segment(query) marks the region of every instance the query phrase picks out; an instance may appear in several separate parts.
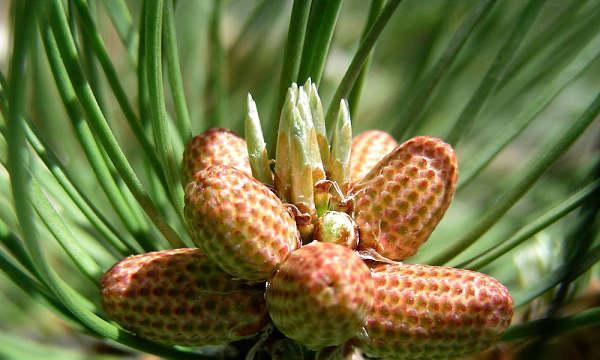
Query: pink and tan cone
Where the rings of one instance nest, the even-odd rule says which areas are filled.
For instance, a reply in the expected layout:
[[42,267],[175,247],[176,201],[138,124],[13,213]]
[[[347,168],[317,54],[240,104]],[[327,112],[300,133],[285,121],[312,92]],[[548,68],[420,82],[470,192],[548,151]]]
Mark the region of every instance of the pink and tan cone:
[[355,211],[354,216],[360,232],[359,250],[373,250],[383,256],[393,260],[402,260],[414,254],[431,233],[442,217],[452,200],[455,190],[457,178],[457,167],[455,155],[452,147],[439,139],[428,137],[415,137],[402,144],[385,157],[360,181],[354,185],[353,190],[355,197]]
[[312,349],[318,349],[343,343],[359,331],[364,325],[367,314],[371,308],[374,289],[370,271],[363,261],[351,250],[344,246],[335,244],[315,241],[294,252],[282,265],[268,285],[266,299],[269,313],[274,324],[286,336]]
[[366,322],[366,333],[358,336],[356,340],[357,345],[368,355],[390,359],[454,358],[463,356],[488,348],[506,329],[510,323],[512,315],[512,300],[506,288],[496,280],[486,275],[476,272],[445,267],[400,264],[396,265],[385,264],[372,268],[372,275],[375,282],[374,304]]
[[207,130],[203,133],[192,138],[186,147],[183,154],[182,171],[182,180],[184,187],[192,179],[195,173],[199,171],[215,165],[227,165],[238,169],[249,175],[252,175],[247,148],[246,141],[239,137],[229,130],[221,128],[212,128]]
[[371,169],[383,158],[399,145],[390,134],[380,130],[370,130],[362,133],[353,138],[351,148],[350,179],[352,183],[356,183],[366,176]]
[[271,277],[277,266],[286,259],[291,252],[299,247],[300,242],[295,220],[279,198],[262,183],[236,168],[225,166],[214,166],[198,172],[185,189],[185,216],[192,239],[214,262],[233,277],[248,280],[265,280]]
[[182,249],[154,252],[129,257],[115,264],[102,278],[102,302],[105,312],[119,324],[142,337],[164,344],[194,346],[227,343],[252,336],[259,332],[268,322],[262,288],[255,288],[234,280],[214,265],[200,249]]

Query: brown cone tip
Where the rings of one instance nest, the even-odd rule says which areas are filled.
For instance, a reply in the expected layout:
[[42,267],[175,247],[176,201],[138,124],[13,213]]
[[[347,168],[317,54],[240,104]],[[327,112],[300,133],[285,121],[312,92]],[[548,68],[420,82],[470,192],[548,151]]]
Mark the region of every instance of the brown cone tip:
[[390,134],[380,130],[370,130],[360,134],[353,138],[351,148],[351,162],[350,171],[351,183],[355,183],[364,178],[373,167],[382,159],[399,145]]
[[203,133],[192,138],[185,148],[183,156],[182,169],[182,181],[185,186],[193,177],[195,173],[199,171],[215,165],[227,165],[238,169],[249,175],[252,175],[247,148],[246,141],[238,136],[230,130],[221,128],[212,128],[207,130]]

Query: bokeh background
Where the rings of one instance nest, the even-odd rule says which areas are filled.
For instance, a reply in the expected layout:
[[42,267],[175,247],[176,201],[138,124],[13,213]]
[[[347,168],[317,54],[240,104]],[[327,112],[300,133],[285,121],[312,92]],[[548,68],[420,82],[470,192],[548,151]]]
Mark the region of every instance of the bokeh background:
[[[523,116],[554,79],[585,52],[595,54],[587,67],[477,175],[461,187],[443,222],[411,262],[426,262],[462,235],[487,211],[497,203],[500,194],[511,188],[547,142],[559,136],[589,106],[600,91],[600,21],[600,0],[547,0],[507,72],[457,146],[460,174],[472,175],[487,151],[522,123]],[[184,87],[195,134],[217,123],[243,135],[244,102],[249,91],[254,96],[268,139],[272,126],[274,102],[279,82],[292,1],[229,0],[225,1],[179,0],[174,7]],[[473,0],[404,0],[377,42],[353,120],[354,134],[373,128],[391,131],[399,141],[407,135],[399,131],[412,121],[401,115],[469,12],[480,2]],[[0,359],[107,359],[139,356],[89,336],[77,326],[53,314],[40,298],[30,297],[0,272]],[[410,133],[445,137],[479,85],[526,3],[521,0],[500,0],[477,27],[434,92],[428,98],[418,122]],[[598,176],[600,124],[597,118],[572,147],[556,161],[533,187],[477,243],[450,262],[458,265],[505,239]],[[26,79],[28,86],[27,111],[49,145],[81,185],[118,228],[122,227],[105,197],[95,194],[97,182],[77,142],[59,97],[39,39],[34,45]],[[523,244],[483,268],[516,292],[523,291],[563,264],[580,213],[578,209],[533,236]],[[369,1],[345,0],[341,8],[319,90],[324,104],[328,104],[358,47],[369,10]],[[108,8],[120,2],[89,0],[96,22],[131,102],[137,102],[137,76],[134,64],[139,38],[133,32],[124,40],[115,29]],[[97,63],[93,63],[97,93],[104,112],[130,161],[139,173],[144,172],[140,151]],[[599,355],[599,329],[597,325],[546,340],[542,350],[549,358],[592,358]],[[570,286],[568,298],[558,312],[564,316],[600,305],[600,269],[597,264]],[[55,183],[48,181],[46,190],[56,209],[71,221],[75,233],[106,269],[113,261],[97,243],[80,214],[60,200],[65,196]],[[47,232],[42,232],[44,251],[67,281],[91,297],[98,291],[81,277]],[[0,0],[0,70],[7,75],[11,45],[10,0]],[[7,172],[2,166],[0,170],[0,218],[12,229],[18,231]],[[552,302],[555,288],[517,311],[514,324],[543,316]],[[499,358],[527,350],[527,343],[504,343],[485,356]],[[134,25],[139,23],[141,1],[129,1],[125,3]],[[213,21],[214,6],[220,7],[221,17],[217,33]],[[591,230],[594,245],[599,242],[597,217]],[[220,77],[223,89],[212,86]],[[0,141],[0,153],[7,150]],[[170,114],[174,104],[168,103]]]

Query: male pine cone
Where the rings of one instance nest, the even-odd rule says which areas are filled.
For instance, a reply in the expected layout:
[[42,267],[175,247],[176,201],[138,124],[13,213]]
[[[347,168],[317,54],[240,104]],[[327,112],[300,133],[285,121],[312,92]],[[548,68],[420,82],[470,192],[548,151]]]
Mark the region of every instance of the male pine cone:
[[374,304],[369,313],[366,323],[366,333],[357,337],[356,343],[367,355],[389,359],[442,359],[455,358],[481,351],[492,345],[499,335],[503,333],[509,325],[512,317],[512,300],[506,288],[496,280],[484,274],[455,268],[402,264],[383,264],[372,269],[372,274],[375,285]]
[[102,278],[102,304],[106,313],[125,328],[143,337],[160,343],[193,346],[227,343],[256,335],[268,322],[263,288],[250,286],[234,280],[227,274],[214,265],[200,249],[183,248],[147,253],[126,258],[114,265]]

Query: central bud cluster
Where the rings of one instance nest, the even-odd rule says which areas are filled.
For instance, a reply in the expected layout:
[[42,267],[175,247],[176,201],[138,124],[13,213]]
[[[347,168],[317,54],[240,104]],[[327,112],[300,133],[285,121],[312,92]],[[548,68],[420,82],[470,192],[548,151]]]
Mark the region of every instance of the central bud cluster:
[[[249,94],[245,123],[246,141],[225,129],[211,129],[191,140],[183,155],[183,180],[185,188],[185,217],[191,238],[200,249],[192,251],[168,251],[123,260],[105,275],[102,290],[106,312],[128,329],[155,340],[171,344],[221,344],[256,335],[269,321],[286,337],[315,351],[339,345],[338,350],[327,349],[321,354],[364,351],[368,356],[407,359],[435,356],[456,357],[476,352],[490,345],[508,327],[512,314],[512,301],[505,287],[485,274],[451,268],[404,264],[397,262],[413,255],[434,229],[453,199],[457,175],[454,150],[439,139],[418,136],[400,145],[383,131],[370,131],[353,138],[348,105],[343,99],[331,124],[327,125],[316,87],[309,79],[302,87],[293,84],[287,92],[278,127],[275,160],[270,159],[263,136],[257,108]],[[157,283],[170,287],[168,291],[155,291]],[[221,316],[209,316],[203,312],[216,309]],[[177,292],[178,284],[186,285]]]

